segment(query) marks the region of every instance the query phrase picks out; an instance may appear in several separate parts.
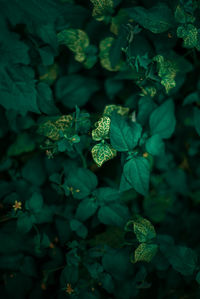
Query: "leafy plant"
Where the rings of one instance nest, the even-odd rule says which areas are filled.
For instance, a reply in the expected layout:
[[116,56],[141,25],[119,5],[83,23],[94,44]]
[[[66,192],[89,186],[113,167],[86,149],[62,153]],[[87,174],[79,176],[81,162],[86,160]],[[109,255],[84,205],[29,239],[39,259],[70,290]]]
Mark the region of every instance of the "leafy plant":
[[199,220],[200,188],[200,99],[199,55],[200,47],[200,6],[198,1],[186,0],[165,1],[97,0],[84,1],[72,0],[9,0],[0,0],[0,29],[0,132],[1,144],[0,183],[0,256],[1,298],[31,299],[36,298],[76,298],[80,299],[111,298],[127,299],[138,298],[199,298],[200,271]]

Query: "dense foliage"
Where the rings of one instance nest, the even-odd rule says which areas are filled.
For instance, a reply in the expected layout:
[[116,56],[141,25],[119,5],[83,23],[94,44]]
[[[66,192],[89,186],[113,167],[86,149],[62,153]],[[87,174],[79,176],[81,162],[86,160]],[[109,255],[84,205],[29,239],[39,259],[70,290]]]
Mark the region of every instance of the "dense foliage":
[[80,299],[111,298],[127,299],[132,298],[187,299],[200,298],[200,244],[199,240],[200,214],[200,57],[200,2],[193,0],[34,0],[0,0],[0,136],[1,140],[0,189],[0,295],[2,299],[76,298]]

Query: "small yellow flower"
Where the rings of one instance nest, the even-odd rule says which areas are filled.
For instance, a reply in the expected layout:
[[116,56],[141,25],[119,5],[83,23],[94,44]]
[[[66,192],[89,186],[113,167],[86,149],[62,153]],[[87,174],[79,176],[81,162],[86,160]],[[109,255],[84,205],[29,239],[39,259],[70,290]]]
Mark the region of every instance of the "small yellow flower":
[[16,199],[14,206],[13,204],[13,209],[16,211],[20,209],[22,209],[22,204],[19,200],[19,203]]
[[149,155],[146,151],[144,154],[143,152],[143,157],[147,158]]
[[66,292],[70,295],[74,292],[73,287],[72,289],[71,284],[67,283]]

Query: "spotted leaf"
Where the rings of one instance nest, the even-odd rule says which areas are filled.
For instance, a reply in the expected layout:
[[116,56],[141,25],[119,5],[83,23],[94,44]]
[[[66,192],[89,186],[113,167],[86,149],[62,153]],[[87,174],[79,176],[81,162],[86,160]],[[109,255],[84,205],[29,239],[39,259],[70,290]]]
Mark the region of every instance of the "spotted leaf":
[[109,138],[108,135],[109,135],[111,119],[107,116],[103,116],[99,121],[95,123],[96,130],[95,128],[92,132],[92,136],[93,140],[98,141]]
[[107,161],[115,157],[117,153],[117,151],[116,150],[112,148],[112,146],[106,143],[98,143],[93,147],[91,153],[92,151],[92,156],[97,165],[100,167]]

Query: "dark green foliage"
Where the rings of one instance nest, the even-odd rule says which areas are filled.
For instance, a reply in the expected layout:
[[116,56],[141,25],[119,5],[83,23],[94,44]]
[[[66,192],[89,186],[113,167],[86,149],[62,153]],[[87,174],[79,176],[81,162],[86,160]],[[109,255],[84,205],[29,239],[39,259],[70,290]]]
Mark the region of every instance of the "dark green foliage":
[[199,244],[200,208],[200,78],[199,74],[200,60],[200,1],[192,0],[133,0],[0,0],[0,136],[1,140],[0,157],[0,298],[5,299],[62,299],[67,298],[88,299],[113,298],[120,299],[145,298],[166,299],[200,299],[200,248]]

